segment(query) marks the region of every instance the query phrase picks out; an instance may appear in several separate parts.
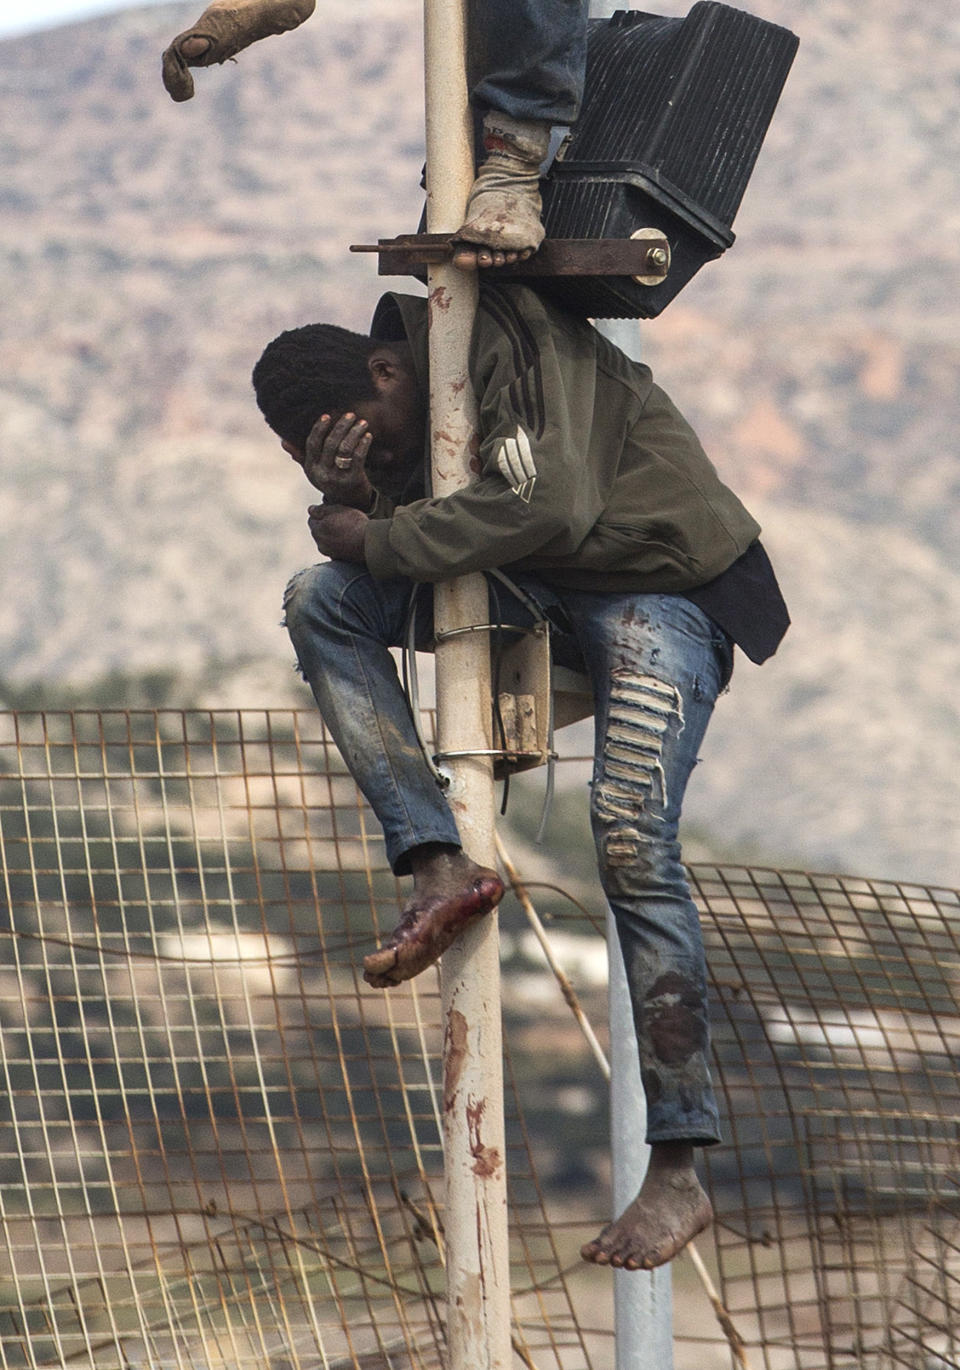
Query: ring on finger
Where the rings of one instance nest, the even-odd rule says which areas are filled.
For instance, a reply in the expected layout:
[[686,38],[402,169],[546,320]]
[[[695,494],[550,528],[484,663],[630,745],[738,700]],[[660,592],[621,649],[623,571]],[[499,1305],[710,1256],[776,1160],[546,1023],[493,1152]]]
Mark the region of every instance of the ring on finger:
[[340,469],[349,469],[352,464],[352,457],[346,456],[336,456],[333,463]]

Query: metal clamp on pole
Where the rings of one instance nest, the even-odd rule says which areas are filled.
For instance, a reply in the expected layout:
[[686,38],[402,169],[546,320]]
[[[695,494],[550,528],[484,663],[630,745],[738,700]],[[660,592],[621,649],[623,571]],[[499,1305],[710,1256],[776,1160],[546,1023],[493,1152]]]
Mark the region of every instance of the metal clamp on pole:
[[[492,699],[494,737],[501,745],[493,747],[437,751],[432,758],[435,764],[471,756],[488,756],[494,758],[494,777],[501,780],[510,774],[540,766],[554,758],[549,623],[541,618],[530,627],[506,623],[488,623],[464,626],[436,636],[438,641],[473,632],[490,632],[498,635],[494,651]],[[499,642],[499,634],[512,634],[517,640],[507,644]]]

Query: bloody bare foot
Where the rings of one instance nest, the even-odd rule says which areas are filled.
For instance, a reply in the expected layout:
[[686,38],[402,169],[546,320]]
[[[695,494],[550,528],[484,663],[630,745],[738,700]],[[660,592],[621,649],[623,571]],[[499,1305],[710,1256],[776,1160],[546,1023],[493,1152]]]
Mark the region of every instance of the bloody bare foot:
[[[457,230],[452,264],[467,271],[513,264],[531,258],[543,239],[544,232],[540,219],[541,203],[536,175],[526,177],[533,185],[523,185],[524,176],[511,165],[508,171],[502,170],[491,161],[480,168],[467,207],[468,220]],[[495,186],[485,185],[485,178],[496,182]]]
[[283,33],[299,26],[314,12],[315,0],[213,0],[196,23],[188,30],[177,36],[162,56],[162,74],[165,87],[175,101],[182,102],[194,96],[194,83],[189,68],[223,63],[253,43],[267,36]]
[[415,976],[438,959],[469,924],[493,910],[504,893],[503,883],[493,870],[477,865],[460,848],[432,844],[415,849],[409,854],[414,877],[414,890],[402,912],[400,922],[383,947],[364,958],[364,980],[377,988],[391,987]]
[[583,1259],[596,1264],[631,1270],[652,1269],[671,1261],[693,1237],[710,1225],[714,1215],[709,1198],[701,1186],[693,1166],[693,1147],[681,1141],[652,1144],[648,1171],[637,1197],[621,1216],[604,1228],[596,1239],[580,1248]]
[[453,258],[454,265],[464,270],[502,266],[525,260],[535,252],[544,238],[544,229],[541,222],[540,169],[549,150],[550,123],[536,120],[522,121],[492,110],[484,118],[483,146],[485,158],[478,171],[465,208],[465,221],[456,233],[457,242]]

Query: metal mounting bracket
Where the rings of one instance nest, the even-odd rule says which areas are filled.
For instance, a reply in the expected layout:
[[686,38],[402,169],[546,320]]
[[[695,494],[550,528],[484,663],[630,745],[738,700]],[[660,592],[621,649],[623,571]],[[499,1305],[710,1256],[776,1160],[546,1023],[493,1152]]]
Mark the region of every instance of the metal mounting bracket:
[[[546,239],[528,260],[485,270],[494,279],[572,276],[629,277],[642,285],[658,285],[665,279],[670,268],[671,252],[668,238],[660,230],[645,228],[636,231],[629,239]],[[450,262],[456,247],[463,244],[453,234],[411,234],[380,240],[375,244],[352,244],[350,252],[379,254],[379,275],[422,275],[424,266]]]

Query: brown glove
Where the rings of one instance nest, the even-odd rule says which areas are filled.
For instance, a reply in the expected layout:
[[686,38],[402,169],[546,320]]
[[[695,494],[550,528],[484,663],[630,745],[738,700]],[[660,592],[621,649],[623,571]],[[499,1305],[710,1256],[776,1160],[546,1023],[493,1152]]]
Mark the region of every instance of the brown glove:
[[176,102],[189,100],[194,95],[194,82],[189,68],[222,64],[253,43],[268,36],[292,30],[309,18],[314,11],[316,0],[214,0],[193,27],[177,36],[162,56],[162,74],[164,86]]

